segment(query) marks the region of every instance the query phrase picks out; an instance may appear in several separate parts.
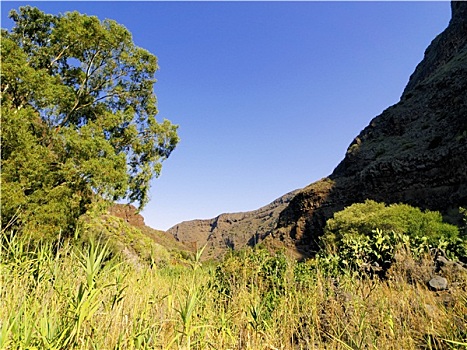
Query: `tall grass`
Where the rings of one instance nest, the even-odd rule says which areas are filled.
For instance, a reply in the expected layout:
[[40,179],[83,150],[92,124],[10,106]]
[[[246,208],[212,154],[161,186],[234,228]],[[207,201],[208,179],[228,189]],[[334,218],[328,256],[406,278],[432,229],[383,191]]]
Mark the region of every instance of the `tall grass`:
[[316,263],[298,263],[281,254],[271,254],[264,250],[246,250],[228,255],[222,262],[200,265],[200,251],[189,264],[158,267],[134,266],[110,254],[105,245],[94,243],[76,247],[67,240],[59,246],[44,242],[31,249],[26,240],[16,237],[3,237],[0,253],[0,349],[464,349],[467,342],[467,296],[465,280],[451,286],[450,291],[434,293],[428,290],[424,283],[408,282],[402,273],[394,272],[393,279],[385,280],[358,278],[350,272],[332,275]]

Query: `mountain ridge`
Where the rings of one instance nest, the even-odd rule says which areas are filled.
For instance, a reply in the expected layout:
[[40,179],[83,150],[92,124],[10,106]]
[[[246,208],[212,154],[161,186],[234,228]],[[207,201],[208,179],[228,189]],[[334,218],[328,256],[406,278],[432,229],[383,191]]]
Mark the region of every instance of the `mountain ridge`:
[[276,199],[270,203],[258,209],[252,211],[232,213],[223,213],[211,219],[198,219],[185,221],[174,226],[167,231],[167,233],[173,235],[178,241],[187,242],[198,248],[206,245],[205,258],[214,258],[218,257],[228,249],[234,249],[248,245],[253,245],[262,239],[274,229],[277,224],[277,219],[279,214],[295,195],[298,191],[292,191]]
[[451,2],[452,18],[447,28],[435,38],[426,50],[424,57],[411,76],[399,102],[389,107],[371,121],[351,143],[344,158],[328,178],[333,184],[326,194],[319,195],[327,197],[315,206],[315,195],[309,189],[316,185],[310,185],[301,191],[281,214],[276,231],[285,241],[291,237],[297,248],[303,251],[312,252],[318,249],[318,239],[322,232],[326,221],[336,212],[351,204],[369,199],[389,203],[402,202],[425,209],[437,210],[445,214],[467,204],[467,11],[467,2]]

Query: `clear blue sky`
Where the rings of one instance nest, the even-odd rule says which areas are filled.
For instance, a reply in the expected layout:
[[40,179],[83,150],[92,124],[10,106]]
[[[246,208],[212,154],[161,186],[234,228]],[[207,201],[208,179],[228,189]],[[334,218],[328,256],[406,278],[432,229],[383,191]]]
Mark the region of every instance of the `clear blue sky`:
[[166,229],[179,222],[199,218],[211,218],[221,213],[253,210],[292,190],[303,187],[329,174],[343,157],[350,142],[373,118],[398,100],[410,76],[432,39],[446,27],[450,18],[450,2],[134,2],[1,2],[2,28],[11,28],[11,22],[7,17],[9,10],[27,4],[35,6],[48,13],[62,13],[73,10],[115,20],[128,28],[133,34],[135,43],[156,55],[160,64],[155,91],[158,98],[159,120],[166,118],[179,125],[180,144],[164,164],[161,177],[153,182],[150,202],[143,212],[146,223],[155,228]]

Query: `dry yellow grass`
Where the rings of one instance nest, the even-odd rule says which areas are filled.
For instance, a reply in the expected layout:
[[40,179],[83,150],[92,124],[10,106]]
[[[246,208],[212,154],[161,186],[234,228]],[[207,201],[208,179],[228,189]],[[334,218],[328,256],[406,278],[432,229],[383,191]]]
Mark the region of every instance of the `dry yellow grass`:
[[464,348],[467,340],[467,294],[462,280],[447,291],[435,293],[428,290],[423,283],[408,283],[402,271],[393,271],[394,279],[384,280],[355,278],[351,273],[331,276],[313,265],[299,264],[281,255],[273,256],[262,250],[248,251],[225,259],[223,263],[201,266],[195,258],[190,266],[170,266],[162,268],[134,267],[114,258],[107,260],[105,250],[100,261],[101,246],[81,250],[68,244],[60,248],[56,254],[50,245],[39,247],[34,254],[20,248],[21,242],[17,241],[1,249],[0,280],[0,347],[4,349],[459,349]]

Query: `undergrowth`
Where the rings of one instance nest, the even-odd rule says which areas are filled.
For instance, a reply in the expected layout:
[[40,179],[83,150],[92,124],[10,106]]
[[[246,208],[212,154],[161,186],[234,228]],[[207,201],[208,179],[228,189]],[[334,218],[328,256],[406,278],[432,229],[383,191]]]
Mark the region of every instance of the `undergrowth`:
[[[0,349],[458,349],[465,348],[467,341],[467,296],[465,279],[451,285],[448,291],[436,293],[428,290],[424,281],[407,279],[403,264],[391,266],[389,278],[362,278],[361,271],[333,272],[318,260],[296,262],[280,252],[274,254],[260,248],[250,249],[229,253],[221,263],[201,264],[201,251],[191,258],[190,264],[160,266],[148,264],[135,266],[114,255],[105,244],[90,242],[83,246],[74,244],[72,239],[55,243],[45,242],[29,248],[27,239],[3,234],[0,256]],[[411,263],[423,268],[423,258]]]

